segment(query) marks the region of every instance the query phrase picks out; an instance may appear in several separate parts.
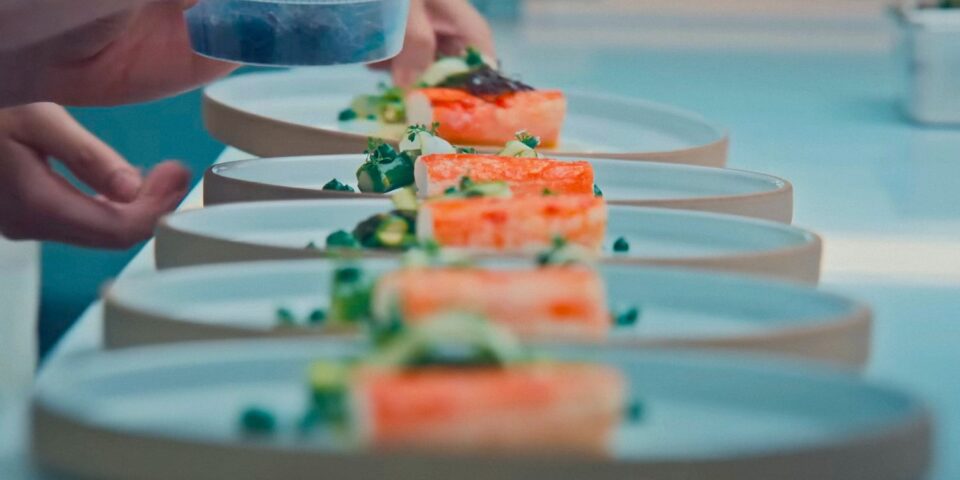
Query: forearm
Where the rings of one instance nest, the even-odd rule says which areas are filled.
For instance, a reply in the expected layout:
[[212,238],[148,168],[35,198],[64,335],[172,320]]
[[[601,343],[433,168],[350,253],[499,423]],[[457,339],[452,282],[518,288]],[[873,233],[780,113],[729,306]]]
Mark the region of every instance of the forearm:
[[[96,20],[156,0],[0,0],[0,52],[17,49],[69,31]],[[180,1],[178,0],[161,0],[165,1]]]

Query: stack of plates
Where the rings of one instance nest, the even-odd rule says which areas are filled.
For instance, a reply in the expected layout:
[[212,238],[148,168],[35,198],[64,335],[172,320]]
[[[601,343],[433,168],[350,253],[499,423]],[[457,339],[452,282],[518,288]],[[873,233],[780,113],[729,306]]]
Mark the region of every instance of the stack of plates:
[[[105,292],[105,351],[78,357],[51,372],[34,400],[34,450],[42,467],[86,478],[146,479],[375,478],[541,479],[616,478],[746,480],[905,480],[923,477],[930,460],[930,421],[926,408],[909,395],[869,383],[856,375],[870,357],[871,312],[865,304],[814,288],[820,274],[821,240],[816,234],[790,225],[793,214],[792,186],[785,180],[763,174],[715,168],[726,164],[726,131],[694,114],[651,103],[576,93],[569,95],[569,118],[560,146],[550,156],[590,158],[608,205],[607,241],[598,266],[610,305],[634,305],[642,312],[636,325],[616,327],[605,340],[576,346],[542,342],[531,345],[549,358],[597,363],[619,371],[631,398],[641,399],[644,413],[640,423],[623,422],[610,438],[608,456],[503,456],[425,451],[379,451],[342,443],[327,432],[305,438],[285,434],[253,439],[238,428],[238,413],[252,403],[276,409],[281,425],[305,408],[305,370],[312,360],[353,358],[368,348],[357,331],[277,324],[278,308],[299,312],[328,308],[335,263],[322,246],[329,233],[353,228],[362,219],[392,209],[385,196],[325,191],[320,187],[333,178],[349,183],[363,159],[358,153],[375,126],[359,122],[349,128],[334,119],[354,94],[374,89],[374,79],[351,72],[294,71],[237,77],[206,89],[204,102],[207,125],[216,138],[257,155],[321,155],[247,160],[213,166],[205,175],[205,208],[172,214],[159,225],[154,249],[159,272],[123,278]],[[370,272],[384,272],[399,267],[397,256],[381,251],[363,251],[358,265]],[[481,257],[480,264],[495,268],[531,259]],[[629,252],[613,252],[612,241],[622,236],[630,245]]]

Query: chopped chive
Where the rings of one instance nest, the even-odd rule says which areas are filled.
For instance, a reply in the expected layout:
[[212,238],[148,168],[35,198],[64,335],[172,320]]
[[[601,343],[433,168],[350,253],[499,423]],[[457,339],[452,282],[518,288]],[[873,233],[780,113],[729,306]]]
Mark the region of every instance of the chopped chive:
[[620,237],[616,239],[613,245],[613,250],[616,252],[628,252],[630,248],[628,241],[624,237]]
[[628,326],[632,326],[636,324],[640,316],[640,309],[636,305],[626,310],[614,314],[613,322],[615,326],[621,327]]
[[476,154],[477,152],[476,148],[470,147],[457,147],[456,149],[457,153],[464,154]]
[[261,407],[250,407],[245,410],[241,416],[241,426],[245,432],[253,434],[268,434],[274,432],[276,425],[276,416],[270,411]]
[[457,188],[452,186],[445,189],[444,192],[445,195],[449,195],[457,193]]
[[603,193],[601,189],[595,184],[594,183],[593,189],[594,195],[597,197],[603,197]]
[[338,116],[338,121],[348,121],[356,119],[357,115],[356,111],[351,108],[346,109],[341,111]]
[[555,195],[555,194],[552,190],[548,188],[544,188],[542,192],[543,197],[544,196],[548,196]]
[[275,315],[277,321],[282,325],[291,326],[296,324],[296,320],[294,315],[291,310],[281,307],[276,310]]
[[305,247],[305,249],[312,250],[316,250],[319,248],[314,241],[310,241]]

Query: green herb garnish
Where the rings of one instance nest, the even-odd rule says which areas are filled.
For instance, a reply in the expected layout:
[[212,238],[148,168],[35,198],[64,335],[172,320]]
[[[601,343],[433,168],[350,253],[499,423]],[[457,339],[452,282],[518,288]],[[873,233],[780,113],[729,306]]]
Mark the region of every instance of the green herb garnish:
[[536,257],[536,264],[542,267],[547,266],[561,266],[583,264],[588,265],[592,264],[593,259],[589,251],[578,245],[569,243],[566,239],[561,236],[555,236],[552,240],[550,248],[539,253]]
[[445,189],[443,193],[444,197],[455,198],[497,197],[509,197],[511,193],[509,186],[506,182],[501,181],[487,182],[474,182],[470,176],[465,176],[460,179],[458,186]]
[[353,235],[362,246],[370,248],[403,249],[415,243],[417,210],[394,210],[387,213],[376,214],[361,222],[354,228]]
[[326,241],[326,245],[328,249],[339,248],[359,248],[360,245],[356,238],[349,232],[343,230],[339,230],[327,236]]
[[624,414],[625,419],[630,423],[638,423],[645,417],[645,406],[643,402],[639,400],[633,400],[626,406]]
[[522,143],[532,149],[536,149],[540,144],[540,138],[529,134],[527,131],[523,130],[515,133],[515,138]]
[[619,237],[614,241],[613,248],[614,252],[628,252],[630,248],[629,242],[623,237]]
[[473,147],[457,147],[456,150],[458,154],[475,154],[477,153],[477,149]]
[[542,195],[545,196],[549,196],[556,195],[552,190],[548,188],[544,188],[542,192]]
[[335,178],[323,185],[322,190],[334,191],[355,192],[355,189],[352,187],[339,181],[339,180]]
[[593,186],[593,192],[596,198],[597,197],[603,197],[603,193],[601,189],[595,184]]
[[305,249],[310,250],[316,250],[319,248],[318,247],[314,241],[309,241],[307,245],[306,244]]
[[247,433],[259,435],[269,434],[274,432],[276,428],[276,417],[272,412],[262,407],[254,407],[246,408],[242,413],[240,421],[242,429]]
[[352,266],[345,266],[335,269],[332,290],[332,297],[329,312],[329,316],[331,320],[344,323],[353,323],[370,317],[370,301],[373,283],[360,268]]
[[365,151],[367,158],[357,171],[358,186],[361,192],[369,192],[382,193],[414,184],[414,159],[406,152],[398,153],[394,147],[380,139],[368,138],[368,147]]
[[640,316],[640,310],[638,306],[634,306],[613,315],[613,322],[615,326],[622,327],[632,326],[636,324]]
[[308,323],[312,325],[317,325],[322,323],[327,319],[327,314],[325,310],[319,308],[312,310],[307,319]]
[[275,310],[275,317],[278,323],[285,326],[291,326],[296,325],[296,319],[294,315],[291,310],[287,308],[282,307]]
[[358,115],[355,110],[351,108],[348,108],[341,111],[338,115],[338,121],[348,121],[356,119]]
[[474,68],[484,66],[485,64],[482,53],[474,47],[467,47],[465,56],[464,60],[468,67]]

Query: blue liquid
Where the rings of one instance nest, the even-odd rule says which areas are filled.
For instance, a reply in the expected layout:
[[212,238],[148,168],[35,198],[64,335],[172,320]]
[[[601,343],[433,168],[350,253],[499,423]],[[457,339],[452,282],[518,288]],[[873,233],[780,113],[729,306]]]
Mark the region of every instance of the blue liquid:
[[296,3],[273,2],[257,0],[203,0],[185,14],[194,51],[206,56],[249,64],[297,66],[366,63],[382,60],[396,55],[402,47],[409,0],[369,0],[332,2],[328,1],[300,1]]

